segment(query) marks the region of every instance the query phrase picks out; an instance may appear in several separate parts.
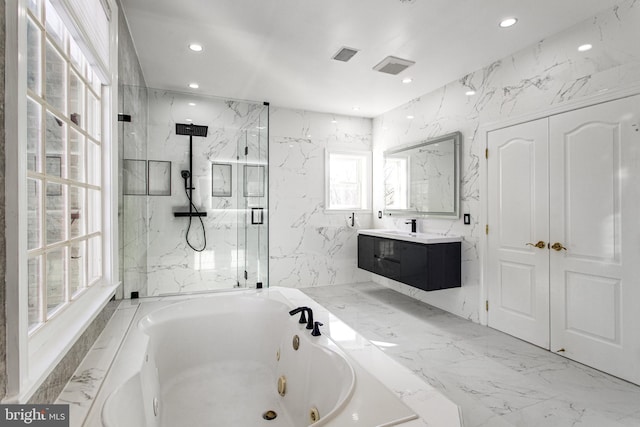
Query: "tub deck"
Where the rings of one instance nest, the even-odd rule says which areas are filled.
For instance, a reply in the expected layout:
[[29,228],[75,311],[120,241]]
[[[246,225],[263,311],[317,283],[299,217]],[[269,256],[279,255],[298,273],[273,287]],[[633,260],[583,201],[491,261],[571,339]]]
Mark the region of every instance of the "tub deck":
[[[399,425],[406,427],[431,426],[461,426],[459,408],[452,402],[401,365],[391,359],[387,355],[300,291],[286,288],[272,288],[263,292],[275,291],[280,293],[296,306],[305,305],[313,308],[315,318],[326,325],[321,328],[324,334],[329,335],[354,364],[359,391],[366,391],[370,386],[367,381],[382,384],[405,405],[418,415],[418,420],[398,419],[392,423],[379,424],[381,406],[364,393],[353,398],[346,410],[329,425],[350,426]],[[119,385],[135,374],[138,368],[132,358],[144,351],[141,343],[123,336],[143,317],[151,312],[168,305],[193,298],[206,298],[202,295],[150,298],[134,301],[125,300],[97,343],[102,356],[87,357],[86,362],[106,366],[102,368],[84,365],[79,368],[80,372],[93,372],[95,378],[85,383],[81,390],[66,389],[57,403],[71,403],[71,426],[101,426],[100,412],[106,398]],[[261,391],[247,390],[246,384],[242,385],[236,379],[237,387],[228,386],[216,391],[236,394],[243,405],[243,411],[230,410],[233,416],[244,417],[237,420],[237,425],[273,426],[290,425],[286,419],[265,421],[260,418],[265,410],[272,409],[279,413],[277,403],[253,397],[270,395]],[[186,407],[195,399],[204,397],[189,396],[178,382],[170,387],[171,397]],[[194,377],[202,378],[202,384],[212,395],[211,382],[204,380],[209,374],[194,372]],[[214,408],[217,402],[211,400],[212,413],[222,414],[230,408]],[[245,374],[247,366],[243,363],[242,367],[227,367]],[[368,380],[363,381],[365,371],[371,373]],[[115,353],[117,348],[117,353],[112,364],[109,355]],[[223,375],[213,369],[210,375]],[[186,420],[182,419],[177,425],[182,425]],[[233,291],[250,293],[255,291]]]

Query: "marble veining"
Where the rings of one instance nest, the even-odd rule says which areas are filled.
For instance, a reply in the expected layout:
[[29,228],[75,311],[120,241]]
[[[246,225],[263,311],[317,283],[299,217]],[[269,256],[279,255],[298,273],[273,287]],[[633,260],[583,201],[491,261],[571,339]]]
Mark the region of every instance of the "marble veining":
[[[471,214],[472,225],[464,225],[461,220],[452,220],[425,218],[418,222],[419,231],[443,230],[464,236],[462,269],[463,287],[444,292],[430,293],[414,290],[378,277],[373,279],[397,290],[461,316],[476,321],[480,320],[480,261],[478,247],[484,228],[479,222],[481,215],[480,192],[480,162],[484,161],[484,141],[479,129],[486,124],[543,111],[557,105],[606,92],[623,89],[640,83],[640,46],[637,42],[637,28],[640,21],[640,3],[634,0],[623,0],[617,6],[562,32],[468,74],[435,91],[428,93],[374,119],[373,124],[374,166],[381,158],[382,152],[388,149],[457,131],[463,134],[461,172],[461,213]],[[384,209],[384,184],[379,173],[374,172],[374,212]],[[404,219],[386,216],[379,220],[374,217],[374,228],[405,228]],[[578,52],[578,45],[588,41],[595,47],[587,52]],[[465,96],[467,90],[475,90],[475,96]],[[407,120],[408,115],[414,116],[414,120]]]
[[[368,280],[369,274],[357,268],[357,229],[349,227],[345,213],[332,213],[325,210],[324,201],[325,150],[330,149],[358,151],[371,151],[371,119],[360,118],[279,108],[275,107],[271,111],[269,161],[272,166],[270,172],[270,240],[269,244],[270,264],[270,285],[275,286],[299,287],[347,283]],[[371,223],[371,213],[356,213],[356,220],[360,227],[369,227]]]
[[476,324],[373,283],[319,287],[302,290],[391,356],[447,396],[461,407],[465,427],[496,426],[599,426],[615,427],[640,425],[640,413],[637,409],[640,401],[640,387],[575,362],[495,330]]
[[84,420],[92,406],[114,358],[125,334],[131,325],[132,320],[136,312],[137,307],[122,302],[106,326],[76,370],[73,375],[55,401],[58,404],[69,404],[70,410],[70,427],[79,427],[83,425]]

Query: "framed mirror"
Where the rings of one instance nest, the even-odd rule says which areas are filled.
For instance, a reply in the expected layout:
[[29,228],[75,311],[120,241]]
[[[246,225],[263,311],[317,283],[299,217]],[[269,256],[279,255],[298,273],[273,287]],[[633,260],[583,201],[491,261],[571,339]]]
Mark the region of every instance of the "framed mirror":
[[384,182],[385,214],[409,216],[434,216],[448,218],[459,218],[459,180],[461,132],[455,132],[450,134],[394,148],[384,152]]

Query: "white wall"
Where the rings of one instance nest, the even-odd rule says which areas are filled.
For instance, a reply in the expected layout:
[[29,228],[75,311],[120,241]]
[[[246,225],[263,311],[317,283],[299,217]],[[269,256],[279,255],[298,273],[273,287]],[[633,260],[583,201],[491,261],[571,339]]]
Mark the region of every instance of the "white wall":
[[[640,2],[626,0],[614,8],[565,31],[463,77],[445,86],[375,118],[373,125],[374,170],[374,211],[383,210],[383,184],[381,180],[382,152],[389,148],[457,131],[463,133],[462,154],[461,213],[471,213],[472,225],[463,225],[462,220],[423,219],[418,222],[419,231],[440,231],[463,235],[462,288],[430,292],[425,292],[376,276],[376,281],[473,321],[479,321],[481,276],[479,244],[484,225],[478,222],[481,214],[480,193],[480,162],[484,160],[484,143],[478,131],[482,125],[548,109],[559,104],[597,94],[603,91],[614,91],[640,82],[640,46],[637,29],[640,25]],[[381,221],[374,217],[375,228],[405,228],[404,219],[384,217]],[[584,43],[593,43],[594,49],[583,53],[577,52],[577,47]],[[470,88],[477,92],[475,96],[468,97],[464,94]],[[414,115],[414,120],[407,120],[407,115]]]
[[[326,213],[324,207],[325,149],[329,147],[336,149],[370,151],[372,147],[371,119],[331,115],[272,107],[270,122],[270,227],[269,231],[270,269],[270,286],[303,287],[352,283],[370,280],[370,274],[357,268],[357,231],[347,226],[346,214]],[[371,213],[356,214],[361,228],[371,228]]]

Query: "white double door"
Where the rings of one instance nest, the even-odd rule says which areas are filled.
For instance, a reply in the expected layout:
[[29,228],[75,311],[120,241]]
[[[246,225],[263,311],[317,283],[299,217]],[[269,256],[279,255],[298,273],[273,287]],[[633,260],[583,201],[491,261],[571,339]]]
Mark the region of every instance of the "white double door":
[[488,324],[492,327],[616,376],[640,384],[640,98],[635,96],[601,104],[490,132],[488,136],[488,255],[487,274],[489,303]]

